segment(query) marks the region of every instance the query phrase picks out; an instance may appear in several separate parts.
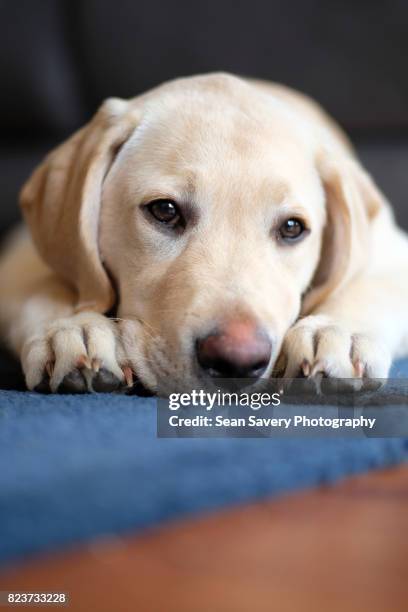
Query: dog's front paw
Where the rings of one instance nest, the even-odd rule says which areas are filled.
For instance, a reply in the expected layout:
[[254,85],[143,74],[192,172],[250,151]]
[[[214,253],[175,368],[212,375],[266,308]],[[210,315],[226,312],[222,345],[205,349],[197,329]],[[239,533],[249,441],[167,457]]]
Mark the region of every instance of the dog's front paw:
[[306,377],[318,380],[322,377],[348,380],[350,388],[357,389],[369,387],[373,382],[387,377],[391,361],[391,357],[387,350],[367,334],[351,332],[342,325],[323,315],[312,315],[298,321],[286,334],[277,367],[284,378]]
[[44,327],[41,331],[26,342],[22,351],[22,364],[27,386],[31,390],[71,393],[80,393],[92,391],[101,392],[108,392],[116,390],[123,386],[132,384],[132,372],[126,364],[114,322],[100,314],[83,312],[73,316],[57,320]]

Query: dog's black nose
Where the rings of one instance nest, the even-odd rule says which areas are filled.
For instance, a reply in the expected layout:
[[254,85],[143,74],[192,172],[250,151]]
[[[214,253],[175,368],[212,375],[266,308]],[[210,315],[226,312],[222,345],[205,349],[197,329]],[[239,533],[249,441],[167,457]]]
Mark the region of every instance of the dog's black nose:
[[272,350],[272,345],[266,333],[251,320],[247,319],[237,319],[231,321],[220,328],[217,332],[197,341],[196,348],[197,358],[200,365],[209,376],[221,378],[259,378],[265,371],[270,361]]

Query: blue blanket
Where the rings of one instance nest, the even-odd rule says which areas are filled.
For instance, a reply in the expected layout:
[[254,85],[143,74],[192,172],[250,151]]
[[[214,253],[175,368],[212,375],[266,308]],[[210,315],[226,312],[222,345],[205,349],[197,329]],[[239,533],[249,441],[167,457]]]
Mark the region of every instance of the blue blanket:
[[[104,535],[133,531],[165,521],[279,494],[288,491],[332,482],[344,476],[395,464],[407,459],[407,444],[401,439],[157,439],[155,399],[115,395],[49,396],[13,391],[0,391],[0,559],[4,561]],[[394,375],[408,376],[408,361],[394,369]]]

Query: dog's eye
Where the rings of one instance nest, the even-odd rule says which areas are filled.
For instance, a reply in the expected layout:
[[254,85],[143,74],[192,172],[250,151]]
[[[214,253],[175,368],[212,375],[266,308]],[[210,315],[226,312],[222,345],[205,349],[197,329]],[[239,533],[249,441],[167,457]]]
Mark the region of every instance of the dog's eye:
[[284,240],[288,242],[297,240],[305,231],[305,227],[302,221],[296,218],[287,219],[280,227],[279,230],[280,237]]
[[172,227],[178,225],[182,221],[182,217],[180,211],[178,207],[173,201],[169,200],[161,199],[163,200],[156,200],[147,205],[147,209],[154,218],[161,223]]

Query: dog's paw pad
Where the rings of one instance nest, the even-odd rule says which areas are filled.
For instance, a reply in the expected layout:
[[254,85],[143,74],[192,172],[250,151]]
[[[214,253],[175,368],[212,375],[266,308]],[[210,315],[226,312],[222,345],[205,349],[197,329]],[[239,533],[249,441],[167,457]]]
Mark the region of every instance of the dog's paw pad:
[[49,376],[44,376],[40,383],[35,386],[33,390],[33,391],[44,394],[50,394],[51,392],[50,385]]
[[80,369],[74,369],[65,376],[59,385],[57,391],[62,394],[72,394],[83,393],[87,392],[88,388],[87,381]]
[[123,386],[123,382],[114,374],[105,368],[101,368],[94,376],[92,380],[92,387],[95,392],[105,393],[115,391],[119,389]]

